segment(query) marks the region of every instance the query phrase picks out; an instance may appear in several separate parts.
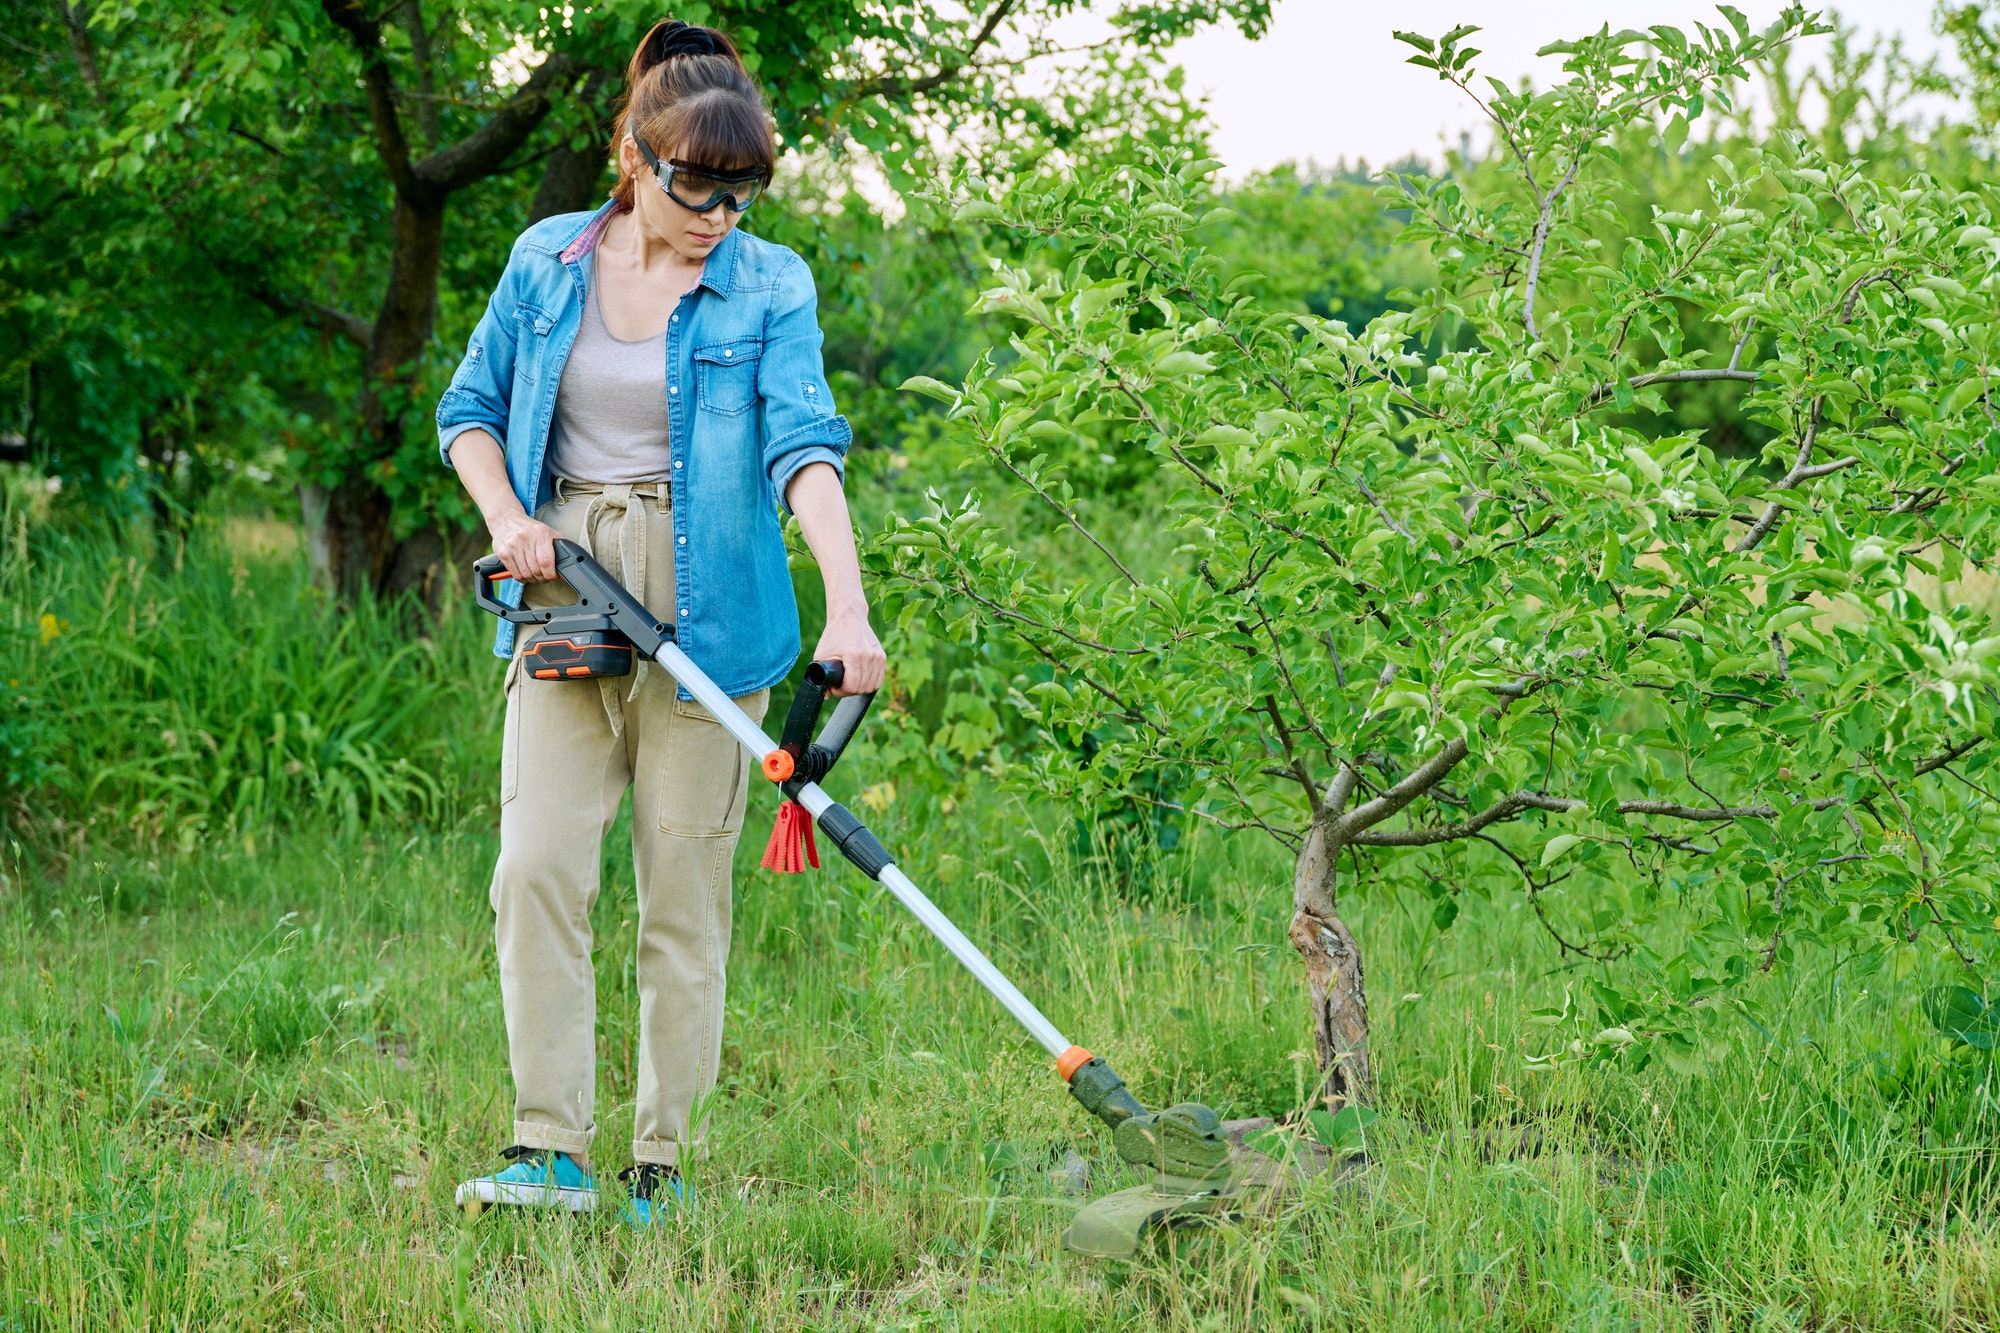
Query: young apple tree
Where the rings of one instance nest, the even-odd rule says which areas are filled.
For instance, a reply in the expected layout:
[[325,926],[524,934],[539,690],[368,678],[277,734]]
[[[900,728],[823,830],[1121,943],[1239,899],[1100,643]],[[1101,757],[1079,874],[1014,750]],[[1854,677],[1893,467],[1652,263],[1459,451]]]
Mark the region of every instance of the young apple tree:
[[[1472,87],[1465,30],[1405,42],[1490,114],[1506,164],[1477,198],[1455,179],[1399,179],[1390,189],[1433,255],[1439,282],[1365,327],[1259,307],[1254,280],[1227,283],[1190,237],[1215,198],[1200,160],[1093,175],[1086,165],[960,211],[1049,238],[1061,267],[998,269],[981,305],[1018,321],[1010,349],[984,357],[958,389],[923,379],[908,386],[942,399],[962,448],[1073,545],[1082,575],[1056,578],[967,496],[885,531],[872,557],[962,638],[1004,635],[1033,656],[1013,699],[1042,737],[1035,781],[1050,791],[1166,803],[1227,828],[1262,830],[1295,853],[1289,938],[1302,960],[1327,1097],[1361,1101],[1371,1090],[1362,954],[1340,908],[1342,877],[1371,872],[1453,889],[1506,874],[1568,954],[1621,958],[1550,1018],[1553,1057],[1695,1058],[1704,1026],[1754,974],[1826,945],[1901,977],[1928,950],[1978,979],[1995,951],[1994,806],[1981,777],[1995,715],[1995,628],[1952,589],[1994,557],[2000,442],[1993,392],[1999,252],[1989,195],[1957,192],[1923,175],[1883,181],[1793,136],[1715,163],[1710,206],[1618,235],[1613,132],[1650,122],[1671,154],[1758,60],[1816,25],[1796,7],[1760,34],[1729,9],[1716,29],[1608,32],[1561,44],[1566,80],[1542,93]],[[1759,456],[1722,457],[1672,420],[1672,385],[1727,380],[1773,435]],[[1149,453],[1164,480],[1151,513],[1077,490],[1068,465],[1119,447]],[[1718,346],[1683,346],[1690,312],[1731,334]],[[1170,560],[1135,555],[1161,529],[1179,542]]]

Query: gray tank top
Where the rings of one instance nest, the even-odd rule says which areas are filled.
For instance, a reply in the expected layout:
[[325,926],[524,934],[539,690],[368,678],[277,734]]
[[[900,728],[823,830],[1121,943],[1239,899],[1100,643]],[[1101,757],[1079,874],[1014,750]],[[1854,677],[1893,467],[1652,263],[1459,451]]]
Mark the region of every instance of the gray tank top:
[[612,336],[602,317],[596,281],[592,277],[580,325],[559,384],[550,442],[549,465],[554,475],[571,481],[617,484],[665,480],[671,475],[670,433],[665,388],[665,331],[643,340],[629,341]]

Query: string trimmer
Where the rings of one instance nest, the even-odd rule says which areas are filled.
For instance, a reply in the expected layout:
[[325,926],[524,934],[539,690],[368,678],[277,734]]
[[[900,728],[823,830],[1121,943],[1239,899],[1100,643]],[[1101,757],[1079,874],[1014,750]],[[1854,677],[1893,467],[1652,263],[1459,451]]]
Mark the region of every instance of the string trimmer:
[[777,745],[678,647],[673,626],[652,614],[574,541],[554,542],[557,577],[577,595],[575,604],[537,609],[509,607],[495,595],[494,582],[511,577],[497,556],[484,557],[475,566],[478,605],[514,624],[539,630],[525,652],[525,670],[535,679],[564,681],[628,674],[638,652],[662,666],[738,740],[786,796],[763,863],[784,873],[818,863],[814,823],[849,862],[896,897],[1051,1056],[1072,1097],[1111,1129],[1119,1157],[1150,1172],[1149,1183],[1107,1196],[1082,1209],[1064,1235],[1065,1244],[1085,1254],[1128,1257],[1148,1228],[1173,1218],[1227,1211],[1263,1171],[1237,1171],[1215,1111],[1194,1102],[1148,1112],[1107,1062],[1068,1040],[933,903],[899,866],[867,827],[818,785],[836,763],[868,710],[872,694],[844,697],[817,738],[812,735],[828,693],[841,685],[842,667],[836,662],[812,663],[787,716],[782,739]]

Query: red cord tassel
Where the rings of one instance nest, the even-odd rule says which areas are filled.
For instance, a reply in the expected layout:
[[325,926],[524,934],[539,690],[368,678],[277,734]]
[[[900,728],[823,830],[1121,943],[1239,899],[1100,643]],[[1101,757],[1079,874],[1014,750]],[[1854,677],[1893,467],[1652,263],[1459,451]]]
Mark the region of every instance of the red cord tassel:
[[782,803],[761,863],[763,867],[781,874],[803,873],[808,862],[815,870],[820,866],[812,820],[807,810],[796,802],[788,800]]

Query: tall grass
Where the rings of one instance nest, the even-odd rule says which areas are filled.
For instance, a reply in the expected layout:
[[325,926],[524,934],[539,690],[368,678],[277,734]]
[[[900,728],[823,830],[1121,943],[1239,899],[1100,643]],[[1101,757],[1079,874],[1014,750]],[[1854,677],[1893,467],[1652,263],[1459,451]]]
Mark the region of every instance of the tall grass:
[[186,850],[220,839],[250,842],[301,822],[356,828],[395,816],[449,822],[470,792],[481,791],[498,715],[490,700],[500,677],[473,612],[454,600],[440,622],[398,603],[339,606],[309,582],[302,557],[249,554],[231,545],[225,525],[203,521],[171,560],[156,556],[150,536],[100,526],[31,526],[17,510],[0,547],[0,595],[8,609],[0,626],[0,763],[16,829],[53,848],[75,847],[91,833]]
[[[2000,1319],[2000,1227],[1986,1195],[1933,1169],[1939,1158],[1869,1072],[1870,1051],[1895,1044],[1906,1002],[1821,972],[1769,979],[1768,1023],[1727,1027],[1699,1073],[1528,1064],[1544,1039],[1523,1017],[1576,982],[1538,926],[1508,901],[1473,901],[1444,937],[1426,911],[1373,900],[1354,912],[1371,965],[1383,1101],[1359,1177],[1313,1183],[1277,1217],[1166,1237],[1129,1265],[1082,1262],[1058,1247],[1086,1163],[1091,1193],[1125,1183],[1101,1132],[1066,1099],[1039,1051],[894,903],[848,870],[780,880],[740,863],[738,923],[711,1156],[689,1168],[701,1205],[658,1235],[625,1232],[610,1211],[586,1218],[492,1214],[469,1226],[449,1206],[455,1180],[488,1165],[507,1134],[509,1085],[483,889],[493,846],[480,831],[387,839],[308,828],[254,854],[224,846],[181,857],[115,856],[81,871],[65,906],[0,899],[0,1098],[12,1107],[13,1170],[0,1185],[0,1328],[1364,1329],[1987,1329]],[[887,841],[1067,1032],[1109,1056],[1151,1103],[1199,1095],[1235,1116],[1297,1107],[1290,1053],[1308,1046],[1295,962],[1281,951],[1283,866],[1250,843],[1203,835],[1158,866],[1143,910],[1071,852],[1069,826],[996,801],[945,823],[900,803],[879,818]],[[621,1165],[633,1099],[635,908],[616,829],[592,923],[598,944],[600,1171]]]

